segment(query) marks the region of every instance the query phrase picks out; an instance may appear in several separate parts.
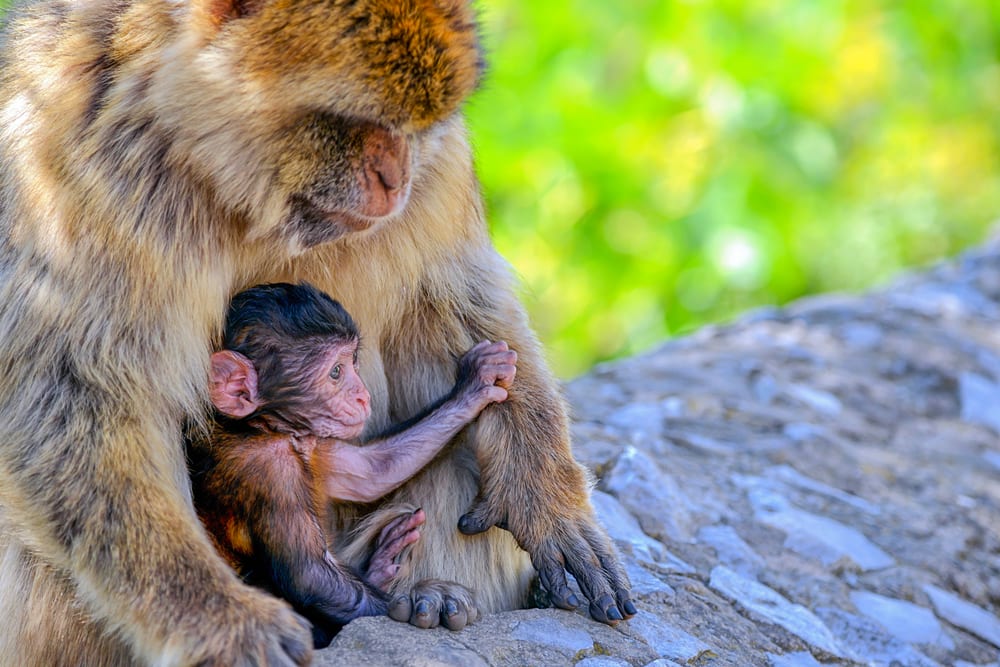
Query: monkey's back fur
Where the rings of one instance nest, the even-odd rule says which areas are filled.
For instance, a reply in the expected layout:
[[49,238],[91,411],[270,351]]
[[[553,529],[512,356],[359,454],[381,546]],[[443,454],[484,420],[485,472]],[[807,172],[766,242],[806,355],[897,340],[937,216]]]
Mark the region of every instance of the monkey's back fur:
[[[408,502],[424,508],[428,519],[399,589],[425,577],[457,581],[476,591],[484,612],[521,606],[532,571],[524,546],[542,571],[598,568],[606,574],[583,580],[591,599],[627,596],[627,581],[589,507],[585,476],[569,454],[565,408],[510,285],[507,266],[490,245],[459,107],[478,79],[481,65],[471,11],[459,0],[259,0],[133,0],[81,2],[50,0],[12,8],[0,41],[0,580],[1,664],[242,664],[308,660],[307,634],[283,603],[242,585],[215,553],[193,512],[182,444],[184,425],[204,423],[208,363],[230,295],[249,284],[307,279],[345,304],[363,334],[362,370],[376,409],[372,430],[409,418],[451,388],[458,356],[482,338],[507,340],[519,355],[518,376],[508,402],[484,415],[476,426],[383,506]],[[336,507],[338,536],[378,508]],[[498,522],[508,528],[462,536],[455,527],[470,508],[476,533]],[[368,554],[346,543],[341,556],[361,561]]]

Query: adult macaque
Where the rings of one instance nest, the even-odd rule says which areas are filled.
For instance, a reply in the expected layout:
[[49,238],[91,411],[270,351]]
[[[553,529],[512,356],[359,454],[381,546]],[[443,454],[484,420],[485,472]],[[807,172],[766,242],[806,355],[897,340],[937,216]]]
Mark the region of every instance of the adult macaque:
[[412,606],[408,597],[397,599],[391,611],[384,592],[400,569],[395,559],[420,536],[416,529],[425,522],[423,511],[404,509],[382,529],[373,554],[358,576],[329,553],[325,515],[328,501],[371,503],[385,496],[422,468],[490,403],[504,401],[515,374],[516,353],[501,342],[475,345],[459,362],[459,377],[453,391],[421,420],[389,436],[358,446],[357,441],[370,414],[370,396],[358,373],[359,332],[349,314],[336,302],[307,284],[274,284],[254,287],[235,296],[230,306],[221,350],[212,355],[209,396],[218,414],[208,438],[191,442],[195,507],[223,556],[248,581],[269,589],[287,600],[313,624],[314,644],[324,647],[338,628],[358,616],[387,614],[422,627],[444,626],[457,631],[478,615],[471,595],[459,585],[444,589],[442,597],[425,596]]
[[242,583],[216,552],[194,511],[183,448],[184,424],[208,420],[207,366],[231,295],[252,284],[307,280],[345,305],[366,339],[361,369],[372,398],[371,434],[417,415],[453,385],[457,360],[478,340],[503,340],[518,351],[517,380],[505,402],[485,412],[457,443],[373,509],[342,502],[328,508],[338,559],[358,569],[372,554],[348,538],[366,516],[410,502],[428,516],[390,595],[411,595],[425,579],[455,581],[473,589],[481,612],[522,607],[535,569],[556,606],[575,606],[565,572],[573,572],[596,620],[612,623],[634,612],[627,576],[589,504],[587,476],[571,455],[565,406],[513,290],[508,268],[490,244],[460,109],[482,71],[473,15],[467,0],[26,0],[8,11],[0,40],[0,518],[0,657],[16,666],[80,664],[232,665],[305,663],[312,652],[309,630],[285,602]]

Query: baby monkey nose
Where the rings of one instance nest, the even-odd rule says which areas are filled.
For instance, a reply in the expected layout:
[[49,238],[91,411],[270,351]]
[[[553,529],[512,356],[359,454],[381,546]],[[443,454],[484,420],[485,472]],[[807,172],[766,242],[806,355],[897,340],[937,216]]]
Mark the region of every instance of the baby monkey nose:
[[367,410],[370,402],[370,395],[367,389],[363,388],[356,394],[356,401],[359,406],[363,409]]

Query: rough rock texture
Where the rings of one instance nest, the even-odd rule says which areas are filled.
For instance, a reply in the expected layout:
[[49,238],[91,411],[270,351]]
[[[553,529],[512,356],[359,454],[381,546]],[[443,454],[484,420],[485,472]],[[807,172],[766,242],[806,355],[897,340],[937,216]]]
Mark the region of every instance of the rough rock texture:
[[575,455],[596,473],[595,507],[619,547],[632,579],[639,615],[615,628],[596,624],[580,613],[535,609],[490,616],[461,632],[421,631],[383,618],[354,621],[317,658],[322,665],[579,665],[583,667],[705,665],[801,667],[820,665],[1000,665],[1000,246],[992,245],[868,295],[812,297],[783,309],[756,312],[728,326],[708,329],[635,358],[603,366],[566,386],[574,411]]

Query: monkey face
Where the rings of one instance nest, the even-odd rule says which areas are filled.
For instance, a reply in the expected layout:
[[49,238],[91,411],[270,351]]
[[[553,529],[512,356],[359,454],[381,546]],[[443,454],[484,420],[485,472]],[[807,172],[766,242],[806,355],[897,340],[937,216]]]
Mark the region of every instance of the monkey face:
[[303,401],[296,407],[297,417],[308,425],[310,432],[317,436],[347,440],[354,439],[360,435],[371,413],[369,393],[358,372],[358,341],[354,340],[332,344],[330,349],[315,365],[314,381],[309,394],[309,400]]
[[[276,236],[299,250],[368,228],[399,213],[407,205],[414,168],[412,157],[427,136],[453,115],[477,83],[482,66],[471,9],[464,0],[218,0],[203,5],[210,13],[193,73],[210,80],[214,95],[186,114],[197,114],[213,126],[212,132],[201,131],[199,156],[222,165],[207,170],[217,182],[221,194],[233,193],[230,205],[264,215],[247,226],[252,236]],[[217,153],[204,145],[206,136],[221,144],[220,132],[229,134],[235,126],[250,130],[231,138],[244,147],[239,155]],[[219,124],[218,117],[244,116],[246,123]],[[234,179],[234,164],[253,171]],[[190,117],[178,128],[186,132],[198,124]],[[255,181],[237,191],[237,182]]]

